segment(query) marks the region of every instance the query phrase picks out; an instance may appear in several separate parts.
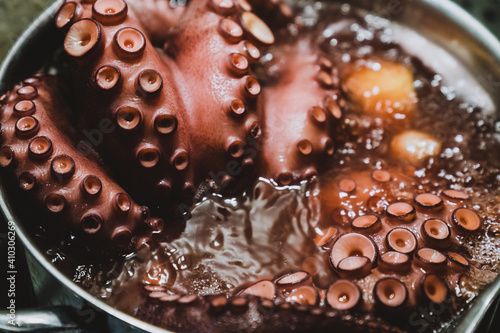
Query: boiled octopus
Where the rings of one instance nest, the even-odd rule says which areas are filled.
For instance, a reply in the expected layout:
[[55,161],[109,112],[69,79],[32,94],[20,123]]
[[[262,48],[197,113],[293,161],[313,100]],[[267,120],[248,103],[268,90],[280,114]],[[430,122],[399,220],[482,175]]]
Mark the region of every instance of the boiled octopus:
[[[365,46],[373,51],[345,56],[340,46],[353,41],[353,35],[335,25],[321,36],[286,3],[279,0],[192,0],[185,6],[161,0],[65,0],[55,14],[55,26],[65,35],[59,60],[53,64],[57,74],[36,73],[1,96],[1,135],[0,164],[8,181],[17,183],[18,195],[44,217],[66,251],[83,251],[90,259],[104,255],[114,259],[132,252],[142,261],[136,307],[128,312],[142,320],[176,331],[299,331],[322,330],[391,332],[424,330],[450,317],[463,300],[468,279],[478,270],[464,244],[493,230],[497,222],[491,205],[497,207],[500,196],[478,197],[472,188],[498,182],[498,148],[489,171],[477,172],[476,183],[436,179],[455,161],[436,162],[448,153],[449,142],[436,131],[426,131],[430,111],[457,112],[432,81],[435,73],[394,45],[371,38]],[[262,222],[262,226],[235,223],[217,236],[221,239],[233,237],[247,255],[256,259],[260,250],[281,256],[270,267],[246,268],[231,287],[192,287],[195,278],[184,277],[170,254],[157,255],[163,247],[174,244],[179,250],[190,248],[188,234],[209,234],[212,222],[192,222],[209,197],[218,202],[215,225],[224,221],[228,207],[220,199],[243,196],[289,221],[289,225]],[[218,253],[199,260],[211,267],[224,267],[226,258]],[[455,130],[484,135],[488,130],[476,130],[469,120]],[[208,280],[219,286],[228,280],[214,268]],[[257,234],[273,231],[276,236],[261,244]],[[346,21],[359,29],[364,24],[354,15]],[[471,121],[481,116],[478,109],[465,112]],[[419,309],[434,309],[431,322]],[[447,132],[446,123],[435,123],[436,128]],[[293,218],[300,210],[306,218]]]

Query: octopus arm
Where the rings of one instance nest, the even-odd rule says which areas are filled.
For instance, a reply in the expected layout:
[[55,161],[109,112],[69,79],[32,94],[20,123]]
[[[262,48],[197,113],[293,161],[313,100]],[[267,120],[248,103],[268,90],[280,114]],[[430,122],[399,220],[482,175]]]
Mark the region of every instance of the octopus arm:
[[337,102],[337,94],[335,88],[335,75],[332,71],[332,63],[321,55],[319,51],[313,50],[307,40],[302,40],[293,45],[286,44],[277,46],[275,52],[276,64],[268,65],[278,68],[266,84],[263,90],[263,102],[264,106],[261,110],[264,128],[262,158],[261,162],[263,171],[267,177],[272,178],[280,185],[288,185],[311,177],[317,174],[316,166],[334,153],[333,133],[338,120],[342,114]]
[[[211,171],[216,174],[221,187],[228,189],[238,180],[242,180],[255,165],[252,143],[260,138],[261,131],[257,116],[258,98],[261,92],[261,87],[251,68],[260,58],[261,50],[274,42],[274,35],[264,22],[239,1],[201,0],[191,1],[179,23],[174,29],[166,53],[174,60],[179,72],[175,77],[182,97],[186,104],[187,114],[193,146],[205,146],[191,157],[196,169],[195,183],[202,182]],[[241,172],[234,172],[227,163],[236,165],[235,169]]]
[[[261,132],[257,117],[257,98],[261,91],[260,84],[252,74],[250,65],[258,61],[261,47],[273,42],[274,38],[269,28],[258,17],[231,1],[195,0],[190,2],[165,41],[166,52],[153,46],[154,34],[147,26],[141,13],[144,8],[131,5],[122,10],[124,1],[98,0],[93,5],[81,1],[81,19],[61,28],[66,34],[64,46],[72,60],[77,103],[86,128],[96,128],[103,119],[111,119],[117,128],[104,138],[102,143],[95,147],[118,177],[118,181],[131,193],[156,206],[191,198],[197,187],[207,179],[213,178],[222,189],[233,189],[237,179],[249,179],[254,165],[255,150],[248,149],[249,141],[254,142],[259,139]],[[111,6],[118,15],[109,15],[102,3]],[[182,193],[176,197],[171,193]]]
[[234,331],[238,328],[242,328],[257,332],[322,332],[331,331],[334,326],[336,332],[366,332],[374,328],[385,329],[389,331],[401,332],[397,328],[384,323],[380,318],[370,315],[350,315],[346,316],[334,309],[317,307],[286,303],[277,304],[276,302],[262,298],[237,296],[229,298],[222,296],[213,296],[197,297],[193,295],[182,296],[156,292],[154,301],[146,303],[137,309],[136,316],[141,319],[153,323],[158,326],[174,330],[205,332],[223,332]]
[[124,252],[130,247],[134,235],[148,232],[149,214],[148,208],[139,206],[130,197],[103,169],[97,162],[87,156],[90,151],[83,146],[73,144],[64,130],[71,127],[64,117],[68,109],[58,88],[57,78],[49,76],[37,76],[27,80],[13,88],[12,92],[6,95],[2,103],[1,123],[2,127],[1,137],[2,145],[0,156],[0,166],[15,176],[25,199],[35,211],[43,212],[48,220],[58,222],[61,228],[84,240],[97,251]]

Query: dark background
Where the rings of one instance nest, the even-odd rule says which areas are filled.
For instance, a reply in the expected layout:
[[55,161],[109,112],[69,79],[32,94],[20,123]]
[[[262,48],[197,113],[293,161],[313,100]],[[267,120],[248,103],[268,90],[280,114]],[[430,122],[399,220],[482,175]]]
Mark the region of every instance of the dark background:
[[[0,59],[3,59],[8,50],[20,34],[40,12],[51,4],[54,0],[0,0]],[[480,20],[493,32],[500,38],[500,0],[457,0],[455,1],[467,10]],[[16,254],[17,277],[16,284],[16,309],[34,307],[37,305],[32,295],[28,269],[23,263],[25,259],[22,249],[18,247]],[[0,266],[0,270],[1,286],[5,283],[7,248],[6,236],[7,226],[3,216],[0,213],[0,253],[1,257]],[[492,307],[486,317],[488,320],[484,321],[482,326],[477,332],[494,333],[500,332],[500,308],[498,308],[499,300],[497,300],[497,307]],[[0,293],[0,309],[4,310],[7,305],[8,299],[6,295],[7,288],[2,287]]]

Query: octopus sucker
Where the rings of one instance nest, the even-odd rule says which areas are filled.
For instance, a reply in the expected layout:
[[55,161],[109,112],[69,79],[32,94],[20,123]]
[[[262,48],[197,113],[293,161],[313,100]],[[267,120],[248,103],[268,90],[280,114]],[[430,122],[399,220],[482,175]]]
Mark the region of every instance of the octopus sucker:
[[382,254],[379,258],[379,270],[386,272],[392,272],[402,274],[406,274],[411,268],[411,257],[407,254],[395,251],[389,251]]
[[450,265],[456,270],[466,270],[470,268],[470,264],[468,260],[462,255],[458,253],[454,252],[447,252],[447,255],[450,260]]
[[101,0],[94,3],[92,7],[92,14],[95,19],[105,25],[115,25],[121,23],[125,19],[127,15],[128,7],[127,3],[123,0]]
[[19,102],[14,106],[14,113],[20,117],[32,115],[36,110],[36,106],[34,102],[30,100],[23,100]]
[[114,44],[116,51],[122,58],[129,59],[134,59],[140,57],[144,51],[146,44],[146,40],[142,32],[136,28],[130,27],[123,27],[115,33],[114,38]]
[[351,228],[355,231],[362,232],[360,233],[366,234],[370,234],[379,231],[381,228],[381,222],[380,218],[376,215],[369,214],[367,215],[363,215],[356,218],[352,220],[351,224]]
[[146,69],[139,74],[137,81],[137,89],[144,93],[144,94],[148,94],[152,95],[161,91],[163,84],[163,79],[160,73],[153,69]]
[[449,296],[449,288],[446,283],[442,278],[435,274],[430,273],[423,276],[420,282],[420,287],[421,297],[425,297],[427,301],[433,302],[436,304],[440,304],[446,301]]
[[432,247],[439,249],[442,248],[446,248],[449,246],[451,239],[451,231],[449,227],[446,222],[440,219],[428,219],[422,223],[421,230],[421,236],[424,241]]
[[430,248],[422,248],[418,250],[414,253],[415,263],[420,266],[425,268],[430,271],[443,271],[446,267],[446,256],[437,250]]
[[372,265],[372,261],[368,257],[356,255],[357,256],[349,256],[342,259],[338,262],[337,268],[337,272],[341,278],[361,278],[366,276],[370,274]]
[[406,228],[402,227],[398,227],[389,231],[386,236],[386,245],[389,250],[411,255],[417,248],[417,239],[413,232]]
[[367,257],[372,265],[376,265],[376,261],[378,254],[378,249],[371,238],[361,234],[353,232],[351,233],[346,233],[338,237],[331,249],[330,256],[331,263],[334,268],[338,268],[341,261],[342,260],[349,257]]
[[93,175],[88,175],[90,176],[85,177],[82,182],[81,185],[81,190],[86,194],[92,197],[96,197],[100,195],[102,190],[102,183],[99,178]]
[[48,137],[44,136],[39,136],[34,138],[29,142],[28,147],[29,157],[35,160],[45,160],[52,154],[53,148],[52,141]]
[[91,19],[82,19],[73,24],[70,28],[65,39],[65,51],[70,55],[76,58],[81,58],[88,55],[91,55],[95,49],[97,49],[101,41],[101,28],[98,23]]
[[243,27],[251,36],[256,42],[266,45],[272,45],[275,41],[274,35],[268,26],[257,16],[253,13],[249,11],[242,11],[239,16],[240,21]]
[[455,228],[460,232],[465,233],[469,233],[477,231],[480,227],[482,222],[481,223],[481,218],[477,214],[477,213],[472,210],[465,208],[457,208],[453,213],[451,219]]
[[[494,121],[443,83],[442,76],[397,44],[387,32],[353,8],[349,11],[324,2],[303,9],[301,2],[292,6],[280,0],[192,0],[188,2],[149,0],[65,0],[55,14],[55,24],[65,39],[48,66],[51,74],[36,73],[0,97],[0,169],[22,208],[26,204],[46,220],[33,232],[56,245],[66,259],[52,260],[67,274],[74,276],[73,265],[89,291],[120,310],[155,325],[174,331],[220,332],[240,330],[265,331],[413,332],[419,329],[406,319],[433,304],[448,308],[436,315],[435,328],[451,320],[498,271],[497,262],[484,254],[497,251],[500,167]],[[458,114],[463,121],[450,127],[448,120]]]
[[60,29],[64,29],[68,27],[73,22],[79,19],[81,12],[81,7],[79,3],[68,1],[63,4],[55,14],[56,20],[56,27]]
[[408,299],[408,292],[407,288],[404,283],[395,278],[388,277],[379,280],[375,285],[373,292],[375,299],[376,303],[381,307],[380,311],[395,311],[401,313],[402,309],[407,305]]
[[256,296],[260,298],[272,300],[275,298],[276,291],[276,287],[275,286],[271,281],[262,281],[248,287],[241,292],[240,295],[249,295]]
[[120,71],[117,67],[110,65],[104,65],[97,70],[95,76],[94,83],[100,88],[104,90],[110,90],[114,88],[119,84],[121,79],[121,75]]
[[228,18],[224,18],[219,21],[219,28],[222,35],[231,43],[236,43],[240,41],[243,35],[243,30],[240,25],[233,20]]
[[359,287],[353,282],[349,280],[338,280],[329,287],[326,295],[326,299],[328,303],[333,309],[340,310],[349,310],[357,306],[361,300],[362,294]]

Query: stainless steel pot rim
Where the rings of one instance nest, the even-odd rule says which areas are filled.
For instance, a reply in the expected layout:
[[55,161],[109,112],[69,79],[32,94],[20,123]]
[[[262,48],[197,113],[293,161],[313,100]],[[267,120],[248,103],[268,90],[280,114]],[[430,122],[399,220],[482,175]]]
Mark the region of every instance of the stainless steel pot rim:
[[[35,246],[22,225],[17,222],[19,220],[7,201],[6,192],[2,181],[0,178],[0,207],[5,217],[8,221],[14,221],[16,226],[16,233],[22,241],[24,247],[32,256],[36,258],[43,267],[72,292],[77,295],[90,304],[109,315],[125,322],[134,327],[147,332],[160,333],[171,332],[139,320],[114,308],[92,296],[56,269],[39,250]],[[493,55],[496,61],[500,64],[500,42],[495,36],[480,23],[458,5],[448,0],[413,0],[422,2],[433,8],[452,21],[458,22],[463,27],[485,47],[489,53]],[[9,68],[14,62],[19,50],[23,44],[30,40],[30,38],[40,26],[46,25],[50,23],[54,12],[64,0],[58,0],[48,8],[27,28],[12,47],[5,58],[0,68],[0,80],[1,84],[0,89],[5,91],[5,78]],[[476,306],[477,318],[484,314],[484,303],[483,306]],[[490,287],[500,289],[500,276]],[[459,332],[465,332],[470,330],[466,329]]]
[[465,28],[472,33],[475,38],[483,45],[487,47],[490,52],[496,59],[500,65],[500,42],[488,29],[456,3],[448,0],[444,1],[440,0],[422,0],[420,1],[428,4],[446,16],[461,24]]

